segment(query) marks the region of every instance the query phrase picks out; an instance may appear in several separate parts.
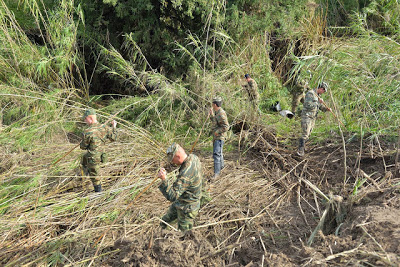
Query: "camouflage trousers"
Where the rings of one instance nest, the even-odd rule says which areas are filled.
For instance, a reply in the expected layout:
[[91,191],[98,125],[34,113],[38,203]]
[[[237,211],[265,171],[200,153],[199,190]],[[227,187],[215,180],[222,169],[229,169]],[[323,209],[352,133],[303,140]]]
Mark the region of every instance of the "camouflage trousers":
[[[170,224],[177,220],[178,228],[180,231],[184,232],[192,229],[193,227],[194,219],[197,215],[198,214],[198,210],[186,211],[184,211],[178,208],[177,209],[174,202],[169,208],[167,212],[161,219],[169,224]],[[165,223],[161,222],[161,227],[165,229],[167,226]]]
[[261,112],[259,108],[258,101],[254,100],[252,100],[248,103],[247,107],[247,111],[246,120],[253,122],[259,121],[258,120],[260,116]]
[[89,176],[94,186],[96,185],[100,185],[101,183],[101,178],[98,177],[100,168],[99,167],[99,166],[101,162],[100,155],[90,155],[89,153],[85,153],[82,158],[81,164],[83,173],[85,176]]
[[302,136],[300,137],[304,139],[304,141],[307,141],[313,129],[315,124],[315,120],[316,119],[305,116],[303,116],[302,115],[301,120]]

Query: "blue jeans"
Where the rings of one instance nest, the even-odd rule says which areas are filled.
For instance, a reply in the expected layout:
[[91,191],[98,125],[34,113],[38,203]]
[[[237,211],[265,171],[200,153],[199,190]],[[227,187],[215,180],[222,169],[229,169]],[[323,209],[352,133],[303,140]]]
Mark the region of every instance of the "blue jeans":
[[213,150],[214,168],[214,174],[218,175],[223,167],[224,167],[223,150],[223,146],[224,142],[223,140],[214,140],[213,146]]

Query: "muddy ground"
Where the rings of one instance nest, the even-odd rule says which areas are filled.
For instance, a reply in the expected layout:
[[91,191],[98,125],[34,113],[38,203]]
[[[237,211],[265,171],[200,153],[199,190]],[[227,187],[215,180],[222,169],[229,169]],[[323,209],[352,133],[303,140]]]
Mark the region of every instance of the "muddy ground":
[[[171,230],[161,230],[157,223],[147,232],[125,236],[103,251],[113,251],[112,256],[102,259],[98,263],[105,266],[398,266],[400,251],[400,206],[399,193],[400,177],[395,165],[396,151],[393,144],[378,143],[374,140],[363,144],[359,141],[352,141],[343,146],[340,140],[330,140],[321,145],[307,145],[307,156],[300,158],[293,153],[293,146],[287,147],[278,145],[269,135],[260,131],[249,133],[247,137],[255,141],[248,146],[243,145],[241,149],[249,149],[245,157],[237,152],[231,152],[226,155],[226,167],[220,177],[207,183],[207,189],[213,200],[203,206],[197,219],[195,229],[185,234]],[[206,177],[211,177],[212,161],[210,155],[202,154]],[[317,226],[326,209],[326,219],[311,241],[310,237]],[[306,182],[317,187],[328,197],[327,201]],[[343,161],[345,153],[347,161]]]

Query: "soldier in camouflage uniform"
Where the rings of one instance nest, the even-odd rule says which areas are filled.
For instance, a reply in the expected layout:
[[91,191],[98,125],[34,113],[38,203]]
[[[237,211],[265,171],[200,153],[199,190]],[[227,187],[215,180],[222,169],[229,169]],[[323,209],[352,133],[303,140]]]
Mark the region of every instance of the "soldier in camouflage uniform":
[[101,145],[105,143],[107,139],[114,141],[116,140],[116,125],[117,123],[114,119],[111,123],[112,127],[105,125],[101,125],[98,123],[95,111],[91,109],[87,109],[84,113],[83,119],[89,127],[83,131],[83,138],[80,144],[80,148],[88,151],[83,155],[81,163],[84,175],[89,176],[93,184],[95,192],[101,192],[102,189],[101,184],[101,179],[97,176],[99,173],[99,164],[105,161],[105,154],[100,148]]
[[318,89],[310,90],[306,93],[302,111],[301,116],[302,137],[299,140],[298,156],[304,156],[305,143],[308,139],[315,124],[315,120],[317,116],[318,110],[320,109],[325,112],[331,108],[327,108],[322,105],[323,100],[319,98],[319,94],[320,95],[324,93],[328,90],[328,85],[324,82],[320,83],[317,88]]
[[229,125],[226,113],[221,107],[222,103],[221,97],[215,97],[212,102],[212,107],[209,112],[213,124],[212,128],[213,142],[213,148],[214,170],[214,178],[218,176],[220,172],[224,167],[223,148],[224,142],[226,138],[227,132],[229,128]]
[[251,78],[249,74],[245,74],[245,78],[247,82],[243,87],[245,88],[247,92],[249,97],[249,101],[250,101],[254,110],[255,111],[259,112],[258,106],[259,102],[259,96],[257,84],[255,80]]
[[[180,166],[176,180],[172,182],[166,179],[167,171],[163,168],[161,168],[157,176],[163,181],[159,187],[159,188],[162,193],[169,201],[173,202],[166,213],[161,219],[167,223],[171,223],[177,219],[178,223],[178,229],[184,232],[192,229],[194,219],[196,216],[200,207],[200,200],[203,180],[202,167],[199,159],[196,155],[192,154],[187,155],[183,148],[174,142],[167,150],[167,155],[168,161]],[[162,228],[166,228],[168,226],[164,223],[160,223]]]

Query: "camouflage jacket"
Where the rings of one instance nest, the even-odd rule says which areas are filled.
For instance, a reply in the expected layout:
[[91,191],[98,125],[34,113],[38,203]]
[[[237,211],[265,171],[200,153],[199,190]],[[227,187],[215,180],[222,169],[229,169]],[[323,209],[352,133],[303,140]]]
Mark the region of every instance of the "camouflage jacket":
[[301,115],[303,117],[308,117],[314,119],[317,117],[318,110],[326,111],[327,109],[320,103],[315,88],[314,90],[310,90],[306,93],[303,105],[303,109]]
[[213,123],[212,128],[213,141],[214,140],[225,140],[229,126],[229,125],[226,113],[221,107],[219,110],[215,112],[215,114],[210,116],[211,119]]
[[183,162],[179,169],[179,174],[177,175],[177,179],[173,182],[170,180],[165,179],[161,184],[159,188],[162,193],[169,201],[174,202],[176,207],[186,212],[191,212],[200,209],[200,201],[203,179],[201,162],[197,156],[191,153]]
[[254,79],[250,79],[246,85],[244,86],[246,89],[249,96],[249,100],[251,101],[258,102],[259,100],[259,96],[257,84]]
[[84,130],[83,134],[83,138],[80,144],[80,148],[88,151],[89,155],[93,157],[99,156],[102,151],[98,148],[108,140],[115,141],[116,139],[116,129],[103,124],[102,126],[98,123],[94,123]]

